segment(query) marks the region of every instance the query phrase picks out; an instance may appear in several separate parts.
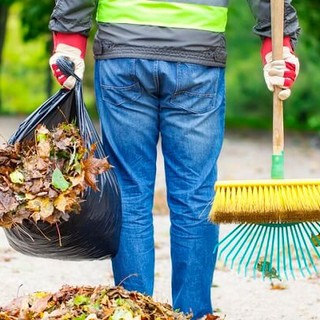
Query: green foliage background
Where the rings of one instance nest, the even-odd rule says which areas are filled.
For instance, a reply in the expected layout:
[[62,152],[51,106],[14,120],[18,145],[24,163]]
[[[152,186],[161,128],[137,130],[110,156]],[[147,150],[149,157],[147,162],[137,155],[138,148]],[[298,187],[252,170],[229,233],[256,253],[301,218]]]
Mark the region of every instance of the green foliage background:
[[[50,11],[54,1],[44,0],[35,7],[34,0],[24,0],[11,6],[1,69],[1,80],[0,87],[2,94],[2,106],[0,112],[7,113],[28,114],[48,98],[47,91],[50,86],[50,72],[48,64],[50,53],[51,35],[47,27]],[[260,54],[260,39],[251,32],[255,22],[245,1],[233,0],[230,7],[227,33],[228,62],[226,71],[227,87],[227,127],[243,127],[270,128],[272,123],[272,95],[267,89],[264,82]],[[320,97],[320,67],[319,63],[320,53],[320,31],[316,27],[320,19],[320,0],[307,0],[305,1],[292,1],[298,10],[302,31],[296,51],[300,59],[301,67],[299,76],[290,99],[285,102],[285,124],[287,128],[303,130],[320,130],[320,111],[319,107]],[[93,85],[93,59],[90,45],[86,60],[86,70],[84,82],[85,88],[84,92],[87,105],[94,117],[95,107]],[[53,81],[52,93],[59,90],[59,86]]]
[[20,6],[12,6],[8,22],[6,38],[3,55],[2,76],[1,88],[3,105],[1,109],[1,113],[29,113],[42,103],[46,97],[46,72],[48,64],[47,59],[48,56],[45,44],[47,40],[45,35],[40,36],[37,40],[32,40],[28,42],[23,42],[23,36],[20,21]]

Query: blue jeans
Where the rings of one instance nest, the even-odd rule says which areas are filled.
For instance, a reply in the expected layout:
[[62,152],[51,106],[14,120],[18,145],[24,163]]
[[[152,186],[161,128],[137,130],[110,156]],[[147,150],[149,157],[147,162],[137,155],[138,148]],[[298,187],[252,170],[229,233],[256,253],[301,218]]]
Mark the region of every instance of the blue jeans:
[[211,289],[216,258],[213,252],[218,240],[218,227],[207,220],[214,193],[213,187],[217,176],[217,159],[221,149],[224,132],[225,98],[225,88],[224,69],[191,64],[128,58],[124,59],[96,60],[95,69],[95,81],[97,105],[101,123],[103,142],[111,163],[115,168],[122,193],[123,221],[119,252],[112,260],[115,284],[121,283],[127,290],[136,290],[148,295],[153,295],[155,256],[153,218],[152,214],[156,169],[157,144],[160,136],[165,165],[167,199],[170,210],[171,227],[170,231],[172,272],[172,299],[174,308],[186,312],[193,312],[195,319],[212,312]]

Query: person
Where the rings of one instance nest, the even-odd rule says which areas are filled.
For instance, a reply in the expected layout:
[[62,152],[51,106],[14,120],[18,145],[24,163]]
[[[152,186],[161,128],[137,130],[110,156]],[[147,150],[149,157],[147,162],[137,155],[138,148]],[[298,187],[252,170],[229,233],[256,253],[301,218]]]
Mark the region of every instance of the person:
[[[152,210],[155,184],[157,145],[160,140],[164,159],[168,206],[170,210],[170,247],[172,270],[171,284],[173,308],[193,315],[195,320],[213,312],[211,293],[216,256],[213,252],[218,241],[219,227],[207,220],[214,194],[213,187],[217,178],[217,162],[224,137],[226,44],[225,35],[228,7],[228,0],[162,0],[77,0],[69,1],[57,0],[48,25],[53,34],[54,49],[49,61],[53,74],[62,86],[72,90],[75,83],[75,77],[64,75],[55,62],[63,55],[74,63],[76,76],[83,78],[87,40],[91,29],[93,13],[96,17],[97,29],[93,45],[95,61],[95,94],[101,127],[103,144],[118,177],[122,195],[123,222],[118,253],[112,260],[115,285],[120,284],[129,289],[152,295],[154,286],[155,252]],[[299,72],[299,61],[294,52],[300,29],[297,13],[290,0],[285,0],[285,22],[282,60],[271,62],[270,0],[247,0],[256,21],[253,31],[262,39],[261,54],[263,59],[265,80],[270,91],[275,85],[282,88],[281,99],[286,99]]]

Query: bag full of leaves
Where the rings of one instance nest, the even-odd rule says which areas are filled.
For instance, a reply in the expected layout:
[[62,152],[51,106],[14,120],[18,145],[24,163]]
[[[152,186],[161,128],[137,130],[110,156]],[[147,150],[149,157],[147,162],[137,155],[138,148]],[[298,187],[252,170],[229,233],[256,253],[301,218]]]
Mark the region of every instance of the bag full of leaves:
[[[0,203],[10,202],[4,205],[8,208],[17,208],[18,215],[9,217],[8,223],[16,219],[18,223],[12,224],[11,228],[4,228],[5,234],[11,247],[21,253],[32,256],[64,260],[89,260],[110,258],[116,254],[118,248],[121,223],[121,197],[118,183],[113,167],[100,173],[98,167],[106,165],[104,160],[107,156],[104,152],[100,138],[83,102],[82,83],[78,81],[74,89],[69,91],[62,89],[46,101],[22,122],[15,134],[8,141],[9,146],[0,155],[0,160],[8,151],[11,155],[11,160],[2,168],[9,170],[8,174],[0,175],[2,189],[9,185],[14,187],[4,198],[0,199]],[[10,192],[18,193],[21,197],[15,197],[15,203]],[[88,151],[88,155],[83,155],[84,150]],[[33,145],[29,151],[27,145]],[[22,219],[30,214],[30,218]],[[10,168],[16,168],[11,173]]]
[[69,213],[79,213],[81,209],[80,205],[84,191],[88,186],[97,191],[96,180],[96,175],[103,173],[111,168],[107,158],[99,159],[94,157],[95,144],[91,146],[91,151],[86,149],[78,128],[72,123],[60,123],[55,129],[50,130],[41,124],[36,128],[34,139],[17,142],[13,145],[0,145],[0,226],[9,228],[16,224],[22,223],[23,219],[29,219],[35,222],[44,221],[54,224],[69,218]]

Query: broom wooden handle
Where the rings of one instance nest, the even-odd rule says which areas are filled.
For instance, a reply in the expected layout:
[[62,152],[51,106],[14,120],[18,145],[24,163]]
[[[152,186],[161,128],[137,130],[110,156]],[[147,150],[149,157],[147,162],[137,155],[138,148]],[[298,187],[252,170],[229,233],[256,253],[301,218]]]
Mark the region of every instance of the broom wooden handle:
[[[284,19],[284,0],[271,0],[271,24],[272,46],[272,60],[278,60],[283,58],[283,41]],[[278,155],[282,154],[284,149],[284,136],[283,113],[283,101],[279,99],[278,95],[281,90],[279,87],[275,87],[273,94],[273,154]]]

